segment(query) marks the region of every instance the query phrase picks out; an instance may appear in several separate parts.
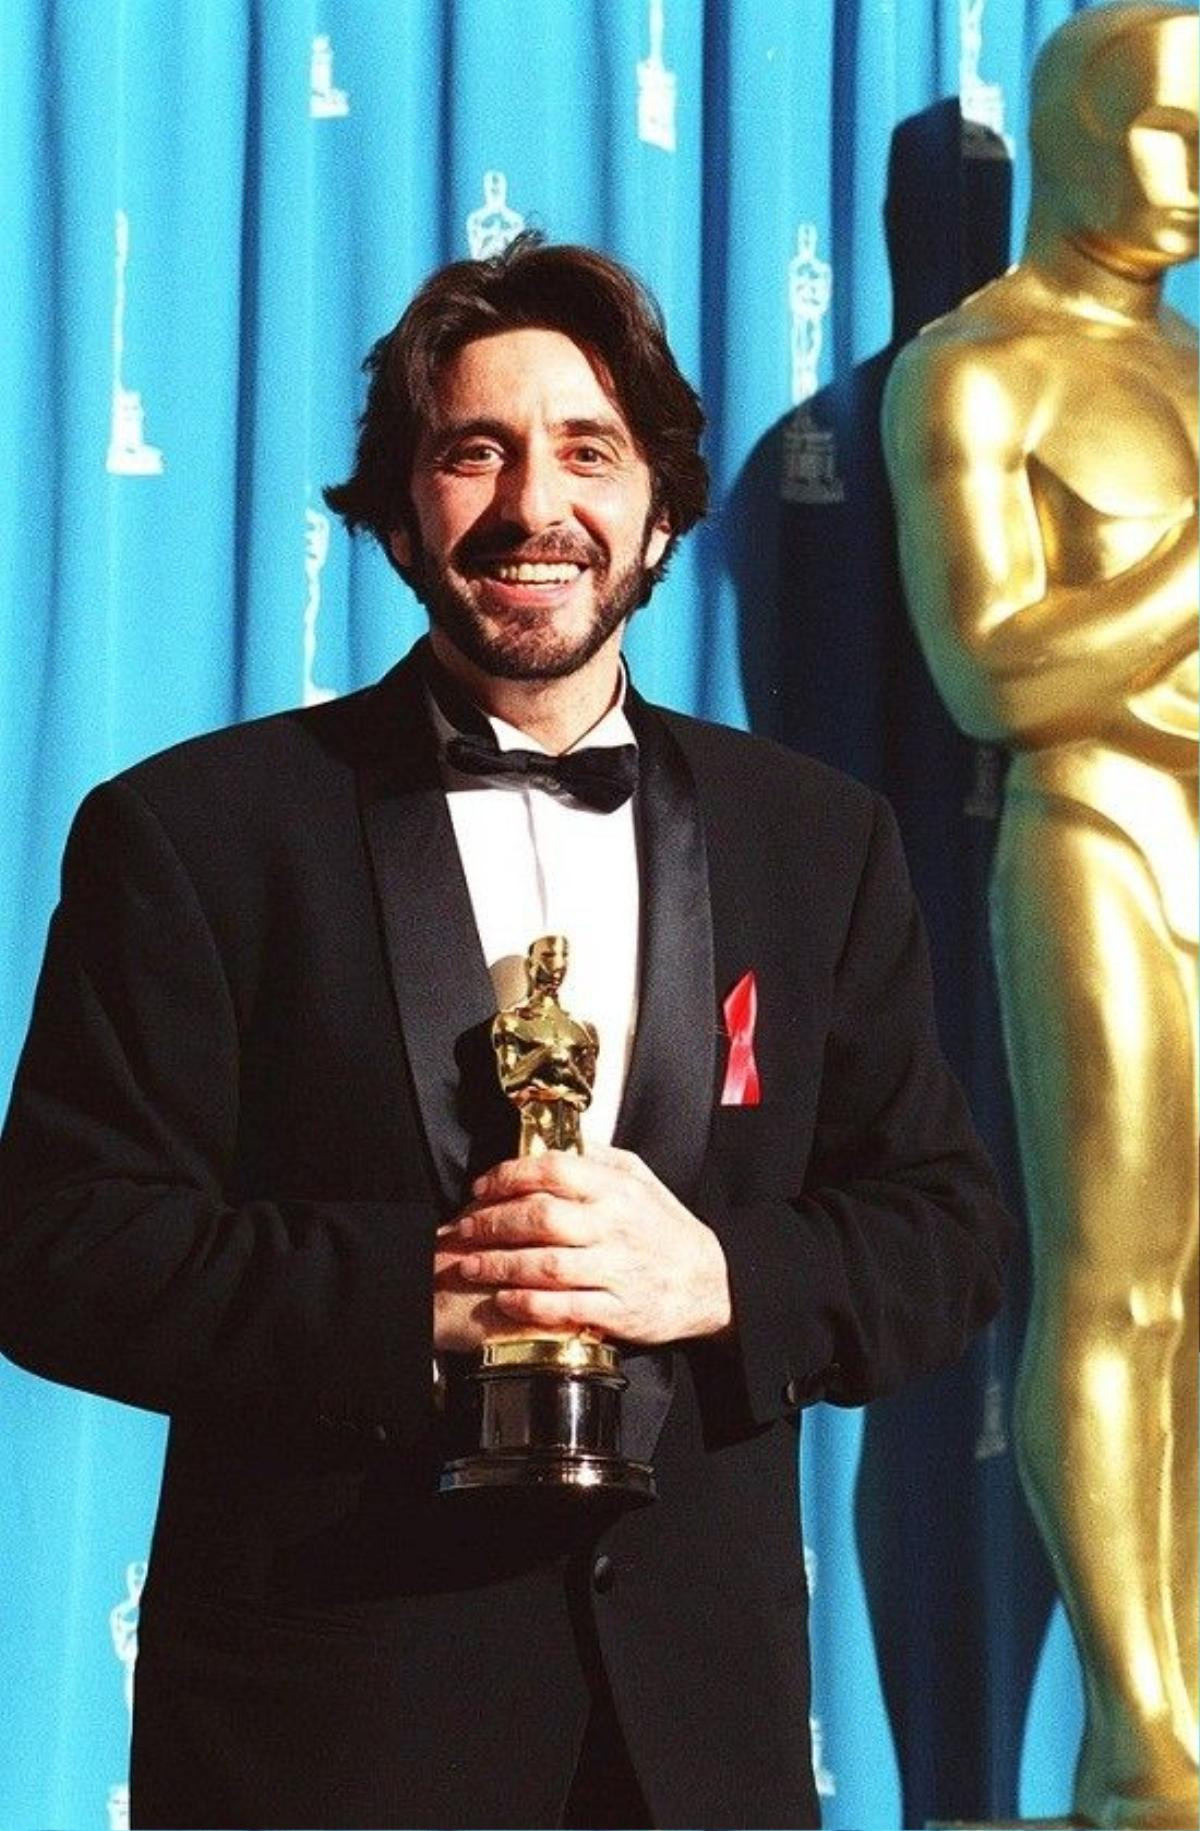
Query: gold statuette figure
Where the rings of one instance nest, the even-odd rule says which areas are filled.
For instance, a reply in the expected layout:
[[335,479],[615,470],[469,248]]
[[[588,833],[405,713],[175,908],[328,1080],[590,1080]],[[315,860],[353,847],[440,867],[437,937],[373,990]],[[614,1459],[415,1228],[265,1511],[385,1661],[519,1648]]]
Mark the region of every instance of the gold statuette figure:
[[1077,14],[1048,41],[1035,70],[1032,102],[1033,206],[1022,260],[905,348],[889,382],[884,428],[909,606],[942,696],[966,732],[1013,748],[992,884],[992,923],[1033,1235],[1034,1295],[1017,1394],[1016,1435],[1025,1485],[1055,1568],[1081,1653],[1087,1705],[1073,1809],[1089,1825],[1197,1825],[1197,1188],[1196,1184],[1197,548],[1196,331],[1161,301],[1163,270],[1197,253],[1197,15],[1173,6],[1102,5]]
[[[653,1498],[655,1491],[651,1468],[621,1454],[621,1397],[628,1384],[616,1349],[592,1334],[497,1335],[485,1344],[476,1376],[481,1396],[480,1449],[449,1464],[443,1473],[442,1490],[531,1487],[569,1492],[599,1489],[637,1502]],[[583,1151],[579,1119],[591,1100],[599,1041],[594,1025],[570,1016],[558,998],[570,954],[565,936],[548,935],[533,941],[526,957],[527,997],[498,1013],[491,1028],[500,1084],[519,1114],[518,1156],[535,1156],[550,1150]]]
[[496,1014],[491,1033],[502,1089],[520,1115],[519,1156],[534,1156],[551,1149],[582,1152],[580,1117],[591,1101],[599,1043],[595,1026],[571,1017],[562,1007],[558,995],[568,964],[568,945],[564,936],[545,936],[531,944],[526,961],[527,999]]

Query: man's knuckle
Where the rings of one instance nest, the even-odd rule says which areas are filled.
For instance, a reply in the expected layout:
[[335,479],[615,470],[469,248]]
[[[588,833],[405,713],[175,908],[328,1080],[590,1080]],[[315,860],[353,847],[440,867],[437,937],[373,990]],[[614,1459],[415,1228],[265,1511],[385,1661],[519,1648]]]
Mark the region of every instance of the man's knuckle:
[[530,1220],[541,1235],[546,1235],[553,1227],[556,1211],[556,1200],[551,1194],[543,1190],[536,1193],[531,1197],[529,1207]]

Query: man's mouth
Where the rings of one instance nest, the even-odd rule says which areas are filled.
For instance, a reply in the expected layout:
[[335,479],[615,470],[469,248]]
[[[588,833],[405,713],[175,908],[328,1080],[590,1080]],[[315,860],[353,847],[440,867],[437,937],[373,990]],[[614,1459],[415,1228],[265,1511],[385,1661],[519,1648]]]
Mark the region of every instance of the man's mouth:
[[573,562],[507,562],[496,562],[483,568],[485,575],[505,584],[533,584],[562,585],[569,584],[579,577],[584,568],[581,564]]

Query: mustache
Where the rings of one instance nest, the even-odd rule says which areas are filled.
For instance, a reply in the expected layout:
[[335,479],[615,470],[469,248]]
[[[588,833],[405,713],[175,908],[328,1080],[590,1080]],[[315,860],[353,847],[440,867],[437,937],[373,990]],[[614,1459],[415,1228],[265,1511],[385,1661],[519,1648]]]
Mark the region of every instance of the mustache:
[[482,568],[494,563],[523,564],[574,563],[586,568],[602,568],[607,557],[597,544],[576,534],[550,531],[534,540],[520,530],[490,529],[486,535],[465,537],[455,549],[455,562],[461,569]]

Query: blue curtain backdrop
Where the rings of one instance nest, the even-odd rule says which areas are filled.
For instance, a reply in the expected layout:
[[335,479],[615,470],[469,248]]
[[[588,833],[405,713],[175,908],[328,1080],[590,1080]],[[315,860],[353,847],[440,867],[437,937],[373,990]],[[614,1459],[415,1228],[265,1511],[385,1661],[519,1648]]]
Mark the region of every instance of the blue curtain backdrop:
[[[687,711],[758,727],[856,768],[895,797],[931,918],[947,1041],[1011,1178],[1011,1143],[981,914],[999,759],[964,746],[944,721],[903,627],[872,419],[894,336],[905,336],[1003,261],[1028,204],[1025,103],[1035,50],[1073,8],[1066,0],[8,0],[0,11],[0,240],[9,276],[0,353],[0,772],[0,1086],[19,1051],[69,817],[88,786],[137,758],[202,729],[347,691],[381,673],[423,628],[422,615],[378,554],[329,523],[319,487],[347,473],[363,354],[438,262],[495,248],[525,223],[606,249],[636,267],[662,300],[675,350],[706,400],[715,507],[630,635],[640,688]],[[1007,1404],[1021,1320],[1021,1278],[1013,1304],[964,1366],[864,1416],[818,1408],[804,1434],[820,1784],[829,1827],[1065,1811],[1079,1726],[1078,1674],[1013,1472]],[[48,1384],[0,1365],[0,1822],[11,1828],[119,1826],[125,1821],[128,1701],[162,1440],[161,1420]],[[1192,271],[1172,277],[1171,298],[1191,313]]]

